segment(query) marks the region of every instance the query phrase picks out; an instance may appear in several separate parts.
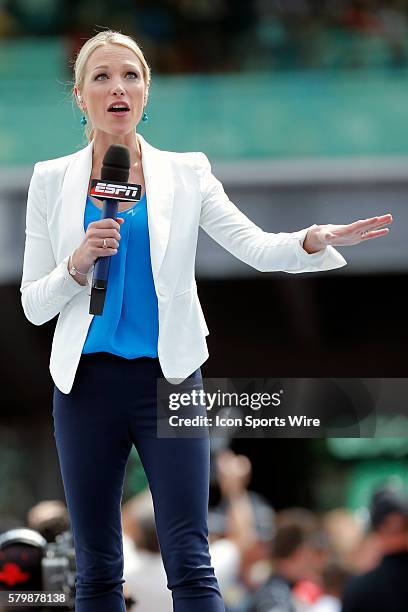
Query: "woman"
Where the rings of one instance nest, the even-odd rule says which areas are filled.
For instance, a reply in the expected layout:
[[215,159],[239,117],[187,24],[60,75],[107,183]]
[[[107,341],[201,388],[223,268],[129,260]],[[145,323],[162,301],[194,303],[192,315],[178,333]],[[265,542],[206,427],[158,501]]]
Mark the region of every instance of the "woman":
[[[345,225],[316,225],[291,233],[267,233],[250,221],[227,197],[220,182],[213,176],[208,158],[201,152],[179,153],[158,150],[134,131],[142,116],[145,120],[151,73],[142,52],[133,39],[116,32],[102,31],[85,43],[76,58],[73,94],[82,112],[89,144],[75,154],[36,163],[28,192],[26,240],[21,288],[23,309],[28,319],[38,326],[58,315],[51,352],[50,369],[54,382],[53,418],[56,442],[75,545],[77,569],[76,612],[123,612],[123,556],[120,509],[124,475],[131,445],[135,444],[148,478],[154,502],[156,524],[163,561],[176,612],[218,612],[225,609],[208,551],[207,526],[209,462],[209,438],[160,438],[156,436],[156,382],[160,378],[177,393],[203,387],[200,366],[208,357],[205,337],[208,331],[198,298],[194,272],[195,251],[199,226],[230,252],[260,271],[284,270],[291,273],[326,270],[346,265],[345,259],[331,246],[353,244],[388,233],[379,227],[391,222],[391,214]],[[120,203],[117,219],[100,220],[100,203],[89,196],[90,178],[100,178],[102,160],[109,145],[126,144],[131,156],[129,182],[142,185],[142,198],[137,204]],[[89,315],[89,286],[95,259],[112,255],[108,288],[103,316]]]

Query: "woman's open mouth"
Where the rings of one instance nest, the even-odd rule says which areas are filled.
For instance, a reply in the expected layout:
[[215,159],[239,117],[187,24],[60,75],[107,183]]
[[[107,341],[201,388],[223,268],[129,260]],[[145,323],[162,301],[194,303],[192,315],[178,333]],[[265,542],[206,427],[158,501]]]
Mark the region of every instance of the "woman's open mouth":
[[118,116],[124,116],[131,111],[130,110],[130,109],[125,106],[121,105],[114,105],[108,109],[108,112]]

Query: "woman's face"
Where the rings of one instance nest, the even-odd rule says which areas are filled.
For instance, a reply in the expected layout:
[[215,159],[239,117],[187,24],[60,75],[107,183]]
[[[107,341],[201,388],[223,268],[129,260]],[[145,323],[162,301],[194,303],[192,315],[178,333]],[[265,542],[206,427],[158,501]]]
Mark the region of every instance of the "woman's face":
[[[81,108],[87,112],[95,132],[99,130],[114,135],[123,135],[134,130],[141,118],[147,99],[147,94],[141,65],[135,53],[126,47],[115,44],[107,44],[94,50],[87,62],[83,90],[80,94],[82,101]],[[130,110],[125,113],[117,113],[107,110],[113,103],[120,103],[126,101]],[[75,86],[75,95],[79,92]]]

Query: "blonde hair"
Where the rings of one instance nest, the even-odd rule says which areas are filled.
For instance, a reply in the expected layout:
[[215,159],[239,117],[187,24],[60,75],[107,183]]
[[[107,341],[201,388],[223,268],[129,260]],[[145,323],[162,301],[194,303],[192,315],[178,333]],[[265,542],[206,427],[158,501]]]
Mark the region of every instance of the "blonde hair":
[[[93,51],[97,48],[107,44],[116,44],[126,47],[135,53],[140,62],[146,89],[146,100],[149,92],[151,76],[150,68],[140,47],[133,38],[120,32],[113,30],[104,30],[87,40],[78,53],[74,65],[74,86],[77,86],[79,93],[82,93],[86,71],[86,65],[89,58]],[[85,134],[89,143],[94,138],[94,131],[88,117],[88,121],[85,127]],[[77,103],[73,87],[71,94]]]

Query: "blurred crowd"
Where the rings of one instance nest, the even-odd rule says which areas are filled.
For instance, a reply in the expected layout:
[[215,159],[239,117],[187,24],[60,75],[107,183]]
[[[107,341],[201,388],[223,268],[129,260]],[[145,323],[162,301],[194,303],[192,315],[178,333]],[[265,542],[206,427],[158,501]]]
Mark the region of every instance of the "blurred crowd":
[[273,70],[335,68],[406,67],[408,62],[408,0],[194,0],[118,0],[101,2],[94,0],[0,0],[0,39],[11,39],[27,36],[60,36],[65,39],[69,55],[76,52],[85,40],[101,29],[112,28],[134,36],[144,51],[153,70],[158,73],[222,72],[250,70]]
[[[209,510],[209,543],[212,562],[228,612],[404,612],[408,607],[408,501],[404,493],[386,484],[372,491],[371,499],[365,512],[354,513],[342,507],[320,514],[303,507],[291,507],[276,511],[266,499],[251,489],[252,465],[248,457],[225,447],[214,455],[216,480],[220,493],[220,502]],[[28,512],[26,525],[20,527],[0,525],[0,590],[40,590],[56,581],[58,566],[61,578],[64,568],[67,583],[71,566],[72,542],[68,536],[70,528],[67,510],[62,501],[41,501]],[[173,612],[171,593],[168,589],[155,526],[154,509],[149,489],[145,489],[122,504],[125,594],[129,612]],[[59,540],[59,551],[48,551]],[[47,565],[41,570],[40,565],[46,557]],[[48,576],[49,582],[44,586],[44,576]],[[61,551],[67,559],[61,559]]]

